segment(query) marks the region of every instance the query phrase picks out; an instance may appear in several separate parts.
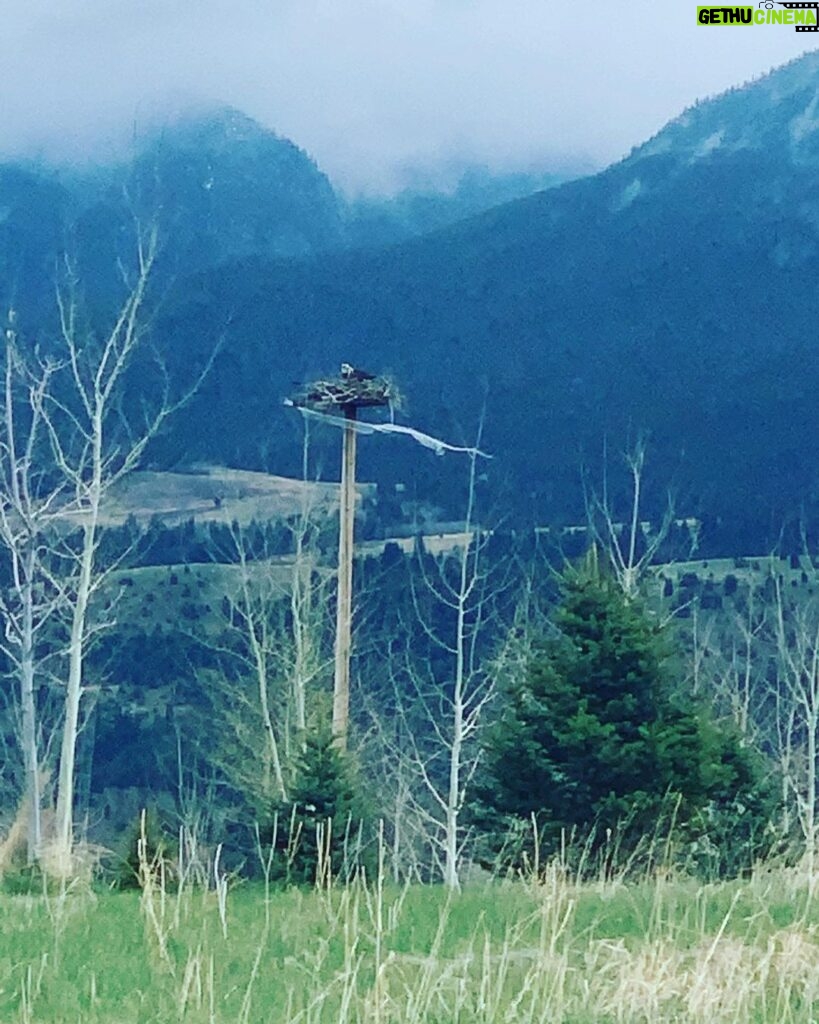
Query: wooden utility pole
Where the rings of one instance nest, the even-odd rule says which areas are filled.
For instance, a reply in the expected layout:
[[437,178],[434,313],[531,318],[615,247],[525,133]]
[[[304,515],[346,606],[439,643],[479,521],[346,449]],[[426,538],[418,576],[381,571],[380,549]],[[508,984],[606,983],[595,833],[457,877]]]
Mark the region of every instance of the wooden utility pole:
[[352,585],[354,546],[356,430],[357,410],[361,408],[378,408],[393,404],[396,396],[391,381],[343,363],[338,377],[321,379],[305,385],[302,392],[286,400],[286,404],[311,412],[330,416],[336,426],[340,421],[339,413],[343,414],[344,430],[340,494],[337,605],[332,729],[337,744],[341,750],[346,748],[349,718],[352,614]]
[[352,585],[354,542],[356,436],[355,429],[356,405],[348,405],[343,408],[347,422],[344,428],[340,496],[337,604],[332,731],[340,748],[346,749],[349,714],[350,666],[352,618]]

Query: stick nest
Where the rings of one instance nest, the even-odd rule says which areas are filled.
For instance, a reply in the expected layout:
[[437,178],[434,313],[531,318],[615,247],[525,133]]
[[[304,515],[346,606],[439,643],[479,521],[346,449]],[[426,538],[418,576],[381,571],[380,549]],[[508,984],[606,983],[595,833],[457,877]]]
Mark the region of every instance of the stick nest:
[[293,405],[323,410],[342,409],[346,407],[377,407],[390,405],[397,408],[401,406],[401,396],[393,381],[389,377],[366,374],[362,371],[353,370],[353,372],[336,377],[317,380],[305,386],[301,393],[292,397]]

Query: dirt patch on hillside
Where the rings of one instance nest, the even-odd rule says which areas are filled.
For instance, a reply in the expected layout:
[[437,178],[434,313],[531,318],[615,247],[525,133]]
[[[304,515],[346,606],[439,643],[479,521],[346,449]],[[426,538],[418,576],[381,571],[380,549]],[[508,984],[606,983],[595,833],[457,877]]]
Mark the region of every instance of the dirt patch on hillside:
[[[155,516],[170,524],[193,518],[204,521],[248,523],[253,520],[273,520],[293,516],[308,510],[317,515],[327,514],[338,509],[339,485],[334,483],[308,482],[263,473],[206,466],[190,472],[133,472],[115,488],[104,504],[103,520],[106,525],[120,524],[131,514],[139,521],[148,521]],[[360,484],[357,489],[359,500],[374,491],[374,484]]]

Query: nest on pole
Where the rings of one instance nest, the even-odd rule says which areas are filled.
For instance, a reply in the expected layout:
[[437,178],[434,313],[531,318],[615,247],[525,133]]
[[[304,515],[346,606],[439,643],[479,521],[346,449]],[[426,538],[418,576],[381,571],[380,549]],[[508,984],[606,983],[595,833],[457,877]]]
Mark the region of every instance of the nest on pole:
[[342,364],[341,372],[338,377],[323,378],[305,385],[301,392],[293,396],[289,401],[295,406],[324,412],[371,407],[396,406],[400,404],[400,396],[393,382],[388,378],[371,374],[354,368],[348,364]]

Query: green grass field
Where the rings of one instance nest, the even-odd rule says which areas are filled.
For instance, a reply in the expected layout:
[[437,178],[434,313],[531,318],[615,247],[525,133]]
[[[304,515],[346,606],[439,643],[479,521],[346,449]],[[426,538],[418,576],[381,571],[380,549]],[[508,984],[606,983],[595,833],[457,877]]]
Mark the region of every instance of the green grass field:
[[463,1024],[499,1022],[589,1024],[632,1022],[812,1022],[819,1012],[819,910],[799,875],[778,869],[746,881],[711,885],[660,877],[640,883],[571,883],[556,866],[539,883],[499,882],[476,885],[450,897],[441,888],[413,886],[402,890],[357,885],[323,892],[273,891],[245,884],[230,891],[221,907],[218,894],[187,889],[180,894],[153,889],[142,894],[70,890],[62,896],[0,896],[0,1021],[9,1022],[141,1024],[174,1022],[382,1022],[386,1024]]

